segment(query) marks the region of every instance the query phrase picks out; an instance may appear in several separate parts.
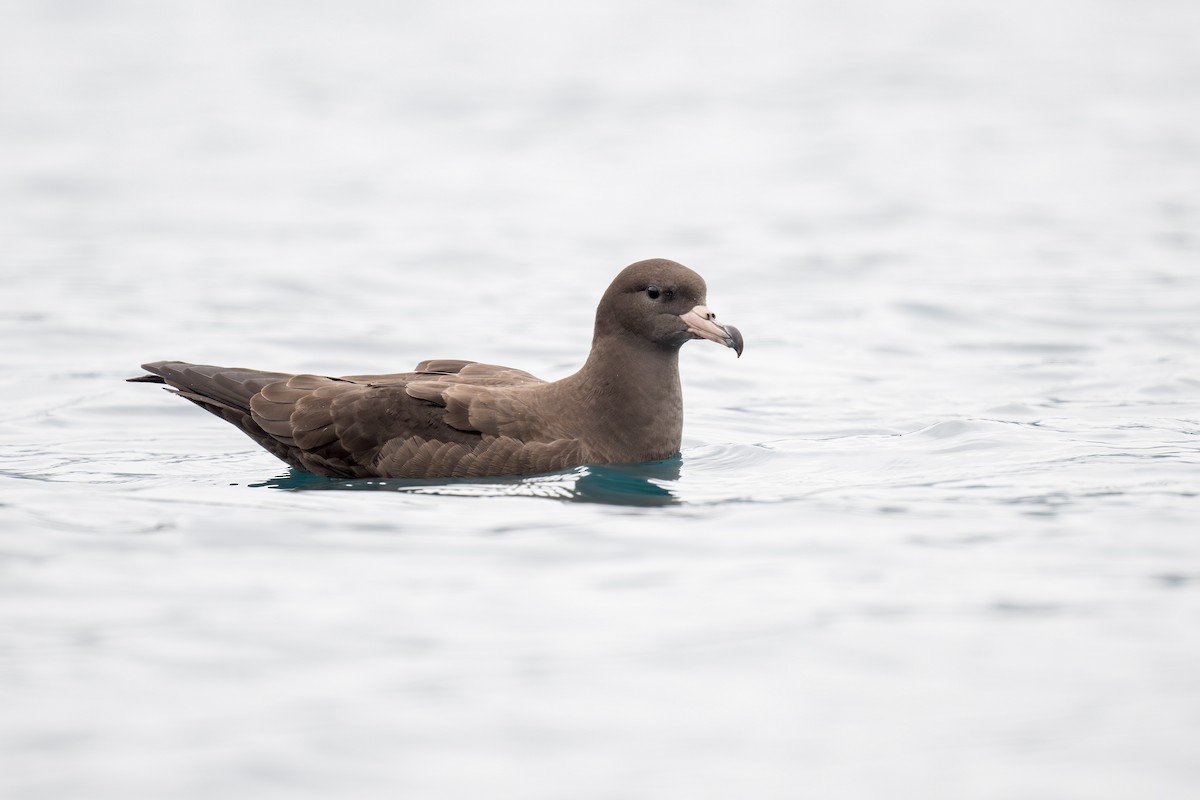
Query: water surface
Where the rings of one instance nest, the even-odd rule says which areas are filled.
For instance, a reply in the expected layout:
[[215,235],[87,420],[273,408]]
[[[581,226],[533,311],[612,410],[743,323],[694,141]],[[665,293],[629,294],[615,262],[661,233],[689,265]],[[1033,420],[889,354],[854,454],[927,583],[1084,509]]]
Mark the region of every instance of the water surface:
[[[1185,798],[1200,793],[1200,479],[1200,7],[1185,2],[845,3],[572,4],[200,3],[113,2],[7,5],[0,13],[0,398],[0,793],[6,798],[394,797],[477,798]],[[124,383],[141,362],[167,358],[331,375],[403,370],[428,357],[473,358],[561,378],[582,363],[596,301],[619,267],[649,256],[676,258],[708,278],[710,306],[747,335],[745,357],[699,342],[684,347],[685,442],[679,459],[645,467],[583,468],[531,479],[470,482],[336,482],[293,473],[223,423],[150,386]]]

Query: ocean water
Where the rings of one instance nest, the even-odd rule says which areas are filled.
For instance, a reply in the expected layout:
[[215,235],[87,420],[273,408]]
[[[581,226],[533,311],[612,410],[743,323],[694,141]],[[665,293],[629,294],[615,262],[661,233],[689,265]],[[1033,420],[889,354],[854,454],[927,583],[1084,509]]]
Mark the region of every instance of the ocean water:
[[[142,798],[1107,798],[1200,796],[1200,51],[1200,4],[1168,0],[654,3],[155,2],[58,0],[0,6],[0,794],[7,800]],[[427,357],[473,358],[561,378],[582,363],[597,297],[623,265],[657,255],[682,261],[707,277],[710,307],[746,334],[745,356],[698,341],[681,353],[687,418],[681,457],[659,464],[485,482],[337,482],[295,474],[226,425],[151,386],[125,383],[142,362],[165,358],[333,375],[402,370]]]

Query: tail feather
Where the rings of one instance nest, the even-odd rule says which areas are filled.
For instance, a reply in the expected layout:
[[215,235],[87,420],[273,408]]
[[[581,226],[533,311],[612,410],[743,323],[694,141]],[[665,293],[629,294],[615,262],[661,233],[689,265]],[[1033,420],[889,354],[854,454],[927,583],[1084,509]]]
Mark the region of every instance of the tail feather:
[[250,400],[266,385],[290,378],[290,374],[238,368],[228,368],[176,362],[154,362],[142,365],[150,374],[128,379],[132,382],[164,384],[167,390],[184,398],[239,428],[266,450],[297,469],[307,468],[297,459],[295,448],[274,438],[254,421],[250,409]]
[[161,361],[141,365],[151,374],[128,380],[134,381],[165,384],[186,398],[202,405],[208,404],[232,411],[250,414],[250,399],[266,385],[289,378],[289,374],[241,368],[231,368],[174,361]]

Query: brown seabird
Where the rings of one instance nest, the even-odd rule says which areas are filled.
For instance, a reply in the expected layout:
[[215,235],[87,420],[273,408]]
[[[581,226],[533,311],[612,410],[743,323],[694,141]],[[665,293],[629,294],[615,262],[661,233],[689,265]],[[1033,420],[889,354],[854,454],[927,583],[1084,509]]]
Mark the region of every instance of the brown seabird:
[[141,365],[151,374],[129,380],[158,383],[240,428],[262,447],[299,470],[330,477],[427,478],[508,476],[544,473],[580,465],[655,461],[674,456],[680,449],[683,419],[678,350],[688,339],[705,338],[742,352],[744,339],[736,328],[719,324],[706,305],[706,286],[699,274],[671,260],[651,259],[630,265],[617,275],[598,304],[592,348],[580,371],[551,383],[518,369],[460,360],[426,360],[408,373],[339,377],[293,374],[162,361]]

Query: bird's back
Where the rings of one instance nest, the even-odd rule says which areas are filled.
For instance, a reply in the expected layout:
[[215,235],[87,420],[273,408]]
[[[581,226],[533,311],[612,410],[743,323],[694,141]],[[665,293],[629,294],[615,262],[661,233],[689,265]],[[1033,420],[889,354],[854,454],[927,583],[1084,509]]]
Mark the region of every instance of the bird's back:
[[442,478],[527,474],[556,470],[579,462],[579,444],[528,410],[529,390],[548,385],[525,371],[467,361],[432,360],[420,363],[414,371],[394,374],[329,377],[159,361],[142,366],[152,374],[135,380],[165,383],[171,390],[235,425],[270,452],[298,469],[332,477]]

